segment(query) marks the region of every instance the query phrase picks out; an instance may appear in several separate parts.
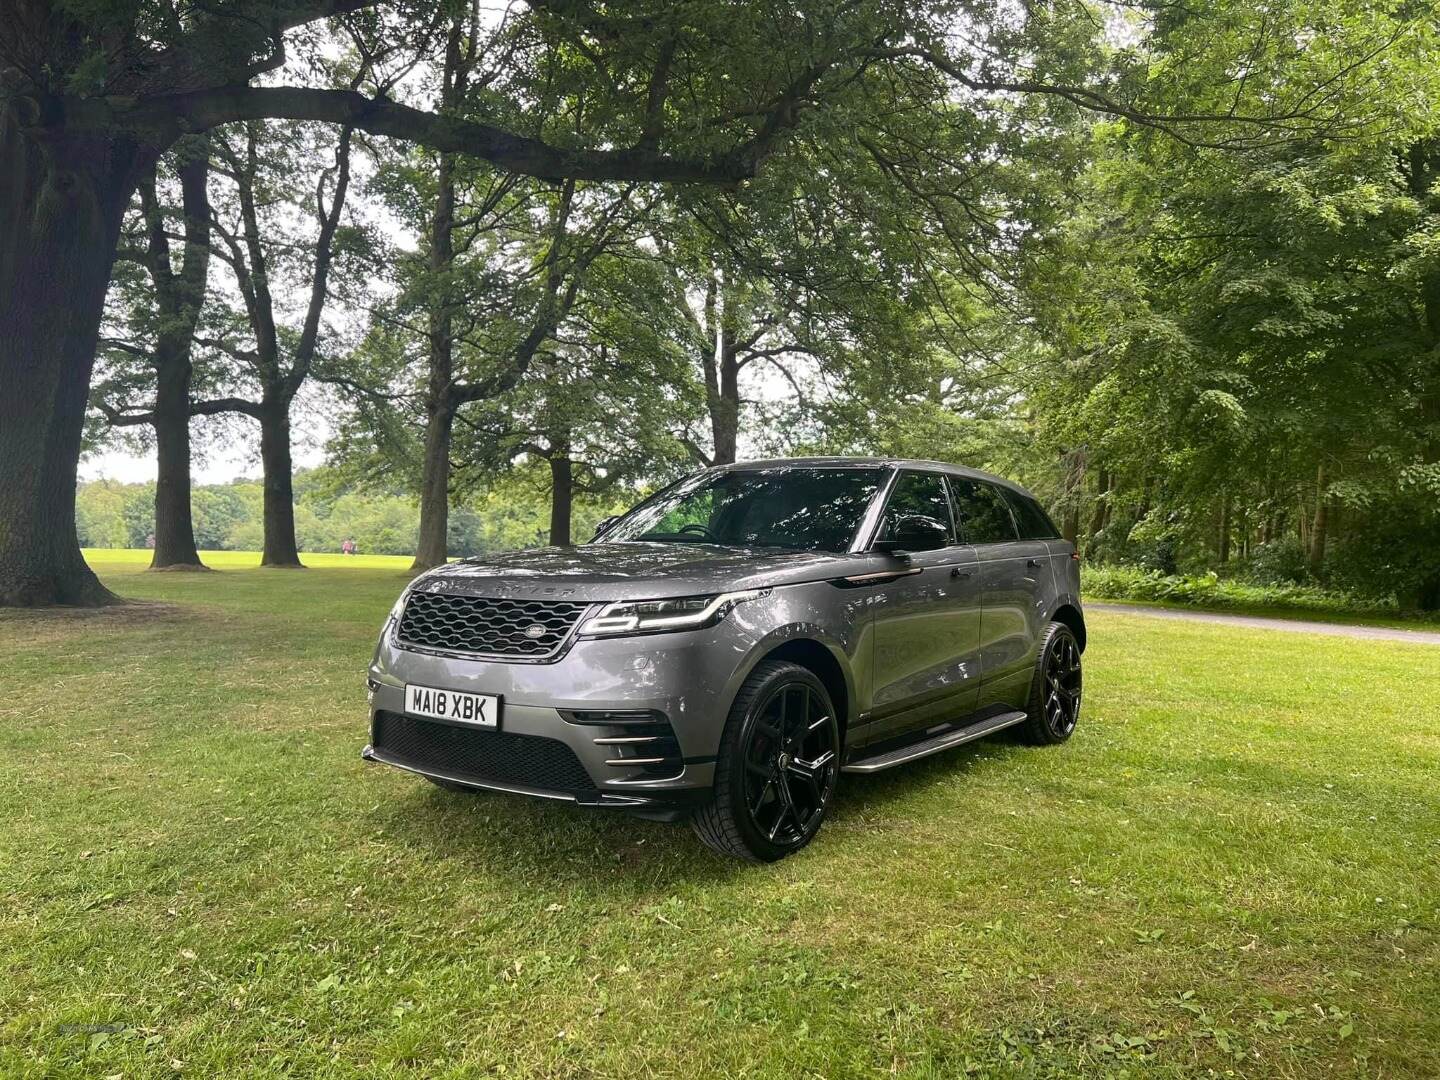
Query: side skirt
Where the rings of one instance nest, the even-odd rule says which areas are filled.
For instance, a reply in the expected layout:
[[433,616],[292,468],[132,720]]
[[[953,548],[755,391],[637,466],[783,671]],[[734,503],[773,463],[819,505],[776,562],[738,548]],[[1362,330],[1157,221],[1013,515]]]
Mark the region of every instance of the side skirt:
[[1020,711],[1006,711],[966,723],[943,723],[920,732],[901,744],[879,749],[867,748],[867,755],[850,761],[842,766],[842,772],[866,774],[887,770],[979,739],[1023,722],[1027,719],[1027,713]]

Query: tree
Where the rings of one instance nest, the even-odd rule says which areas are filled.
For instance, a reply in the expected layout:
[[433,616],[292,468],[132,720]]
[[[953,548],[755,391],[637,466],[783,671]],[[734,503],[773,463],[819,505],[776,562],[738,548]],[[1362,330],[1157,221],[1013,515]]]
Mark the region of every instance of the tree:
[[[504,397],[520,383],[575,305],[590,267],[608,249],[627,242],[649,207],[631,184],[609,189],[567,181],[552,186],[449,162],[442,155],[431,172],[408,159],[392,171],[388,183],[393,206],[409,214],[426,239],[419,256],[403,261],[398,302],[381,312],[369,348],[391,358],[378,364],[379,380],[396,390],[372,405],[361,419],[382,457],[411,459],[420,494],[421,520],[415,568],[443,564],[448,554],[448,515],[453,486],[451,445],[456,421],[464,409]],[[453,27],[447,72],[460,52]],[[416,416],[413,424],[396,421],[396,410]],[[418,447],[408,433],[414,426],[425,432]]]
[[[177,268],[171,249],[173,211],[162,203],[156,169],[139,181],[139,210],[132,229],[127,227],[119,258],[142,271],[141,280],[116,274],[115,292],[121,293],[118,336],[102,340],[102,378],[92,397],[113,428],[144,426],[153,429],[157,458],[153,569],[203,568],[196,546],[191,513],[191,417],[196,414],[191,396],[195,339],[206,292],[210,256],[209,141],[201,136],[180,144],[175,154],[175,172],[180,192],[182,254]],[[134,393],[148,395],[153,400],[141,406],[127,403]]]
[[485,489],[494,473],[514,461],[543,465],[548,482],[550,514],[547,540],[556,547],[573,543],[576,501],[609,497],[624,485],[641,485],[670,478],[689,463],[689,454],[672,429],[693,410],[697,395],[687,353],[667,335],[663,313],[668,271],[646,253],[646,246],[633,240],[611,246],[593,261],[565,317],[536,356],[527,374],[506,394],[462,414],[454,456],[460,491]]
[[[1433,187],[1440,163],[1431,134],[1414,128],[1375,139],[1262,147],[1241,155],[1131,156],[1117,143],[1089,179],[1096,204],[1071,222],[1069,247],[1059,261],[1045,261],[1033,294],[1034,310],[1058,356],[1050,379],[1025,388],[1044,444],[1059,462],[1083,454],[1097,483],[1078,482],[1063,495],[1079,518],[1091,502],[1091,555],[1145,559],[1165,568],[1228,565],[1235,550],[1272,574],[1282,562],[1264,548],[1295,552],[1282,573],[1395,596],[1408,606],[1440,607],[1440,414],[1435,408],[1440,387],[1440,266],[1432,240],[1440,210]],[[1120,226],[1113,207],[1123,206],[1147,227]]]
[[[305,213],[304,188],[296,190],[293,177],[306,175],[305,162],[320,149],[309,144],[310,128],[281,132],[256,120],[215,135],[215,155],[232,190],[227,213],[217,213],[212,228],[219,239],[215,253],[231,273],[244,308],[210,344],[231,360],[235,377],[256,387],[254,398],[231,395],[193,403],[193,414],[239,413],[258,422],[264,491],[262,566],[300,566],[295,529],[291,447],[291,406],[310,373],[322,344],[322,319],[331,294],[331,276],[337,257],[363,246],[355,230],[341,231],[350,184],[353,129],[342,126],[335,141],[332,161],[309,196],[315,232],[313,243],[295,244],[290,238],[292,213]],[[307,300],[297,327],[287,326],[276,292],[286,268],[303,285]]]
[[[863,131],[870,103],[855,87],[899,86],[934,76],[928,107],[954,116],[1006,94],[1059,98],[1197,140],[1196,123],[1224,118],[1216,140],[1341,121],[1354,74],[1397,36],[1387,12],[1338,18],[1316,35],[1304,9],[1292,18],[1238,4],[1221,9],[1220,53],[1249,58],[1239,87],[1199,63],[1206,20],[1157,20],[1158,59],[1121,49],[1112,78],[1094,77],[1112,64],[1099,44],[1105,26],[1086,8],[1037,11],[1019,22],[986,6],[846,4],[663,5],[625,13],[570,0],[538,0],[494,31],[514,45],[480,118],[431,112],[351,87],[254,84],[285,67],[293,45],[318,23],[344,16],[388,23],[384,30],[423,49],[437,20],[429,3],[391,4],[373,0],[247,0],[177,7],[163,0],[99,1],[15,0],[0,27],[0,379],[8,394],[0,419],[0,605],[110,600],[79,554],[74,523],[74,480],[104,298],[125,211],[140,180],[180,136],[262,119],[323,122],[478,157],[507,172],[552,179],[734,184],[751,177],[812,114],[846,112],[845,126]],[[1158,113],[1144,105],[1146,71],[1191,87],[1204,112]],[[557,94],[582,103],[589,122],[576,131],[575,112],[547,108]],[[1309,49],[1295,79],[1286,78],[1299,41]],[[1165,55],[1165,37],[1176,36],[1183,48]]]

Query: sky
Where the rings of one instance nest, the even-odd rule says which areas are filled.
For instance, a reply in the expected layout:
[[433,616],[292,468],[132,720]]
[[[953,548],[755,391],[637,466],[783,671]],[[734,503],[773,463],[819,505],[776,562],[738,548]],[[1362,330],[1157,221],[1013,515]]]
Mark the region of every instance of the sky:
[[[192,480],[199,485],[224,483],[236,478],[260,475],[257,432],[255,445],[232,445],[212,448],[192,462]],[[116,449],[89,456],[80,463],[79,477],[82,482],[107,479],[128,483],[139,483],[156,480],[157,471],[155,453],[133,454]],[[319,445],[313,445],[296,443],[292,451],[295,468],[310,468],[322,463],[324,455]]]

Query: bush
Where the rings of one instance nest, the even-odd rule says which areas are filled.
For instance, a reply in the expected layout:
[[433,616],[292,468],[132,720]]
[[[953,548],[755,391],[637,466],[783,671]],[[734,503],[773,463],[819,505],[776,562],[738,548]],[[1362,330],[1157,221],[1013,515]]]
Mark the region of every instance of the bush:
[[1281,584],[1260,584],[1221,579],[1213,573],[1193,576],[1164,575],[1137,567],[1117,566],[1083,566],[1082,571],[1082,593],[1092,599],[1137,600],[1226,609],[1253,608],[1285,608],[1308,611],[1394,614],[1398,607],[1391,598],[1370,598],[1311,585]]
[[1395,595],[1404,609],[1440,609],[1440,516],[1433,507],[1392,503],[1373,509],[1355,522],[1344,537],[1332,544],[1326,560],[1325,572],[1328,581],[1342,588],[1358,592]]
[[1295,585],[1305,583],[1309,577],[1306,552],[1297,537],[1287,536],[1258,546],[1252,552],[1249,558],[1237,568],[1235,576],[1256,585]]

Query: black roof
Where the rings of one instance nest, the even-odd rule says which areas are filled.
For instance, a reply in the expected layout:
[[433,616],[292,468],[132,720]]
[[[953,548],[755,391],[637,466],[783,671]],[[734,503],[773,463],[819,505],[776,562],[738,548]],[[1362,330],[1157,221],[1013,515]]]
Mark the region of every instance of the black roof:
[[998,483],[1031,497],[1031,493],[1017,483],[1004,477],[956,464],[932,460],[891,457],[844,456],[815,456],[807,457],[764,459],[739,462],[730,465],[716,466],[716,469],[734,471],[753,471],[789,467],[806,468],[867,467],[901,468],[946,473],[952,475]]

